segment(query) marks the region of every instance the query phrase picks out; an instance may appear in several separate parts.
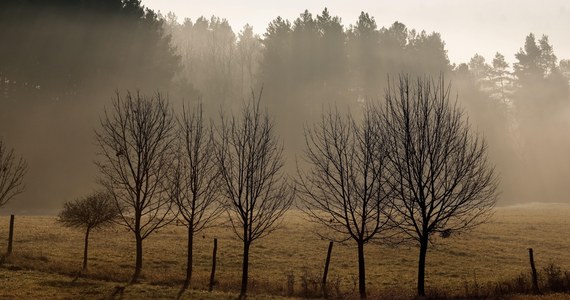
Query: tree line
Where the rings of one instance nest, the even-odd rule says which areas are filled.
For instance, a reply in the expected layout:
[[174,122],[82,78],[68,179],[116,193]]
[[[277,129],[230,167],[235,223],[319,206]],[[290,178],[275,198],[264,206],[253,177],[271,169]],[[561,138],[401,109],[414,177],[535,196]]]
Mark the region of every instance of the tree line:
[[466,64],[460,64],[456,69],[455,81],[475,124],[483,131],[490,141],[490,154],[505,179],[502,184],[506,201],[517,199],[525,201],[541,201],[564,202],[567,191],[566,186],[561,179],[568,175],[567,162],[564,157],[570,141],[566,133],[570,125],[566,120],[570,107],[570,97],[568,59],[557,60],[553,46],[546,35],[538,37],[531,33],[526,38],[524,44],[515,55],[515,61],[511,66],[506,62],[504,54],[496,53],[491,62],[477,54]]
[[[322,107],[334,104],[340,109],[355,109],[372,100],[381,99],[387,84],[387,74],[430,74],[435,77],[441,72],[455,83],[453,92],[461,95],[459,99],[469,113],[473,122],[491,141],[490,156],[504,178],[504,203],[518,201],[563,201],[567,185],[560,179],[570,175],[566,168],[560,168],[560,159],[569,148],[570,142],[565,133],[570,127],[565,116],[570,108],[570,72],[568,59],[558,59],[547,35],[539,36],[529,33],[519,51],[510,58],[498,52],[488,61],[477,53],[466,63],[452,63],[448,60],[446,45],[441,35],[408,28],[398,21],[387,27],[379,27],[373,16],[362,11],[354,24],[344,25],[339,17],[325,9],[317,15],[305,11],[292,21],[279,17],[271,21],[262,35],[255,37],[251,27],[245,26],[239,33],[234,34],[227,20],[216,17],[209,19],[202,17],[194,21],[186,19],[180,24],[174,14],[168,15],[166,24],[178,52],[183,54],[181,64],[189,79],[205,75],[207,84],[224,82],[221,89],[206,86],[195,80],[195,87],[205,101],[220,102],[231,105],[233,99],[240,99],[252,84],[265,87],[269,106],[280,112],[276,117],[280,125],[294,118],[308,121],[319,116]],[[283,126],[284,138],[293,153],[301,152],[304,144],[302,122]],[[221,81],[214,79],[224,77]]]
[[[351,25],[327,9],[315,14],[305,10],[292,20],[276,17],[259,36],[250,25],[235,31],[225,19],[217,17],[179,20],[173,13],[163,16],[145,7],[137,0],[105,0],[27,1],[11,0],[0,3],[0,38],[6,42],[0,49],[0,121],[10,137],[38,119],[64,119],[72,115],[81,115],[95,124],[97,116],[92,113],[102,107],[102,100],[118,88],[136,90],[151,93],[157,89],[168,92],[172,99],[181,99],[237,109],[241,100],[248,98],[251,86],[257,91],[264,85],[268,108],[280,112],[274,116],[288,146],[288,154],[301,153],[304,146],[302,123],[319,117],[323,106],[335,105],[341,110],[354,110],[370,101],[382,99],[387,83],[387,74],[444,75],[453,80],[454,87],[473,122],[490,140],[490,156],[503,176],[505,203],[516,199],[560,201],[568,191],[562,179],[570,174],[558,166],[570,144],[564,133],[569,125],[564,116],[568,108],[570,65],[567,59],[557,59],[555,48],[546,36],[528,35],[519,51],[510,60],[508,54],[497,53],[492,59],[476,55],[467,63],[450,63],[444,38],[438,33],[412,29],[397,21],[383,28],[371,14],[362,12]],[[54,132],[74,132],[69,128],[52,122],[46,125]],[[65,157],[86,156],[89,150],[72,155],[66,152]],[[45,189],[64,189],[55,183]],[[76,184],[87,185],[87,176]],[[300,118],[301,122],[289,122],[293,118]],[[286,169],[295,169],[290,163]]]
[[264,86],[271,105],[291,115],[301,111],[318,115],[321,105],[334,103],[355,106],[366,98],[381,98],[385,87],[387,74],[396,74],[400,73],[437,75],[441,72],[448,73],[454,68],[450,63],[440,34],[410,29],[398,21],[387,27],[379,28],[374,17],[364,12],[359,15],[355,24],[347,27],[325,7],[322,13],[315,15],[306,10],[293,20],[288,20],[278,17],[271,21],[262,36],[255,34],[252,27],[246,24],[236,35],[227,20],[214,16],[210,18],[201,17],[193,21],[187,18],[180,23],[174,13],[166,15],[165,29],[171,34],[173,44],[181,57],[182,76],[192,83],[205,101],[228,104],[247,95],[251,86]]

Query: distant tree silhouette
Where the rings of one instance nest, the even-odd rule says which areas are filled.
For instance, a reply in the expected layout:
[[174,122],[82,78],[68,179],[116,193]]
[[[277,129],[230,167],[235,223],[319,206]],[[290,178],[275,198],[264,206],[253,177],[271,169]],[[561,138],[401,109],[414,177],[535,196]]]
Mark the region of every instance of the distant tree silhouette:
[[254,33],[252,26],[246,24],[238,35],[237,50],[237,59],[240,76],[240,81],[239,85],[240,96],[245,97],[248,92],[246,88],[256,86],[256,80],[258,75],[258,71],[261,58],[262,44],[261,37]]
[[386,87],[385,78],[386,74],[392,74],[402,72],[414,72],[414,67],[409,60],[409,43],[410,31],[403,23],[395,22],[388,28],[381,28],[379,31],[379,45],[377,46],[381,61],[380,66],[382,72],[380,80],[382,80],[382,88]]
[[531,112],[539,116],[543,115],[544,113],[548,114],[549,109],[557,109],[557,105],[562,101],[567,100],[569,93],[569,87],[568,82],[561,73],[557,63],[557,58],[553,51],[553,46],[549,43],[548,36],[544,35],[537,41],[534,34],[530,33],[526,38],[524,48],[521,48],[515,56],[517,60],[513,65],[514,69],[515,82],[517,87],[515,92],[516,102],[520,109],[525,113]]
[[380,94],[382,87],[377,87],[378,84],[385,75],[382,71],[380,52],[378,50],[380,39],[378,28],[374,17],[365,12],[361,12],[355,25],[352,25],[347,32],[347,45],[349,53],[349,61],[351,72],[351,77],[352,87],[360,97],[374,97]]
[[227,20],[214,16],[209,19],[201,17],[194,21],[186,18],[182,24],[173,21],[167,22],[166,27],[167,32],[172,32],[173,42],[181,59],[181,77],[186,81],[191,83],[198,90],[205,101],[222,105],[228,105],[237,95],[237,90],[239,86],[236,47],[236,36]]
[[292,57],[292,26],[290,21],[279,17],[269,23],[263,36],[258,82],[263,84],[266,89],[266,97],[271,107],[277,111],[283,112],[284,117],[290,115],[296,103],[298,103],[297,99],[293,98],[297,91],[295,88],[295,78],[293,78],[293,70],[292,65],[295,61]]
[[386,142],[391,174],[389,181],[394,189],[395,207],[399,214],[399,226],[402,231],[419,244],[419,256],[417,290],[418,296],[425,296],[425,265],[428,246],[436,232],[446,236],[469,229],[485,221],[495,203],[498,181],[493,168],[487,161],[487,146],[484,140],[476,134],[471,132],[469,125],[457,103],[449,102],[449,87],[446,87],[442,77],[436,81],[429,78],[412,81],[406,76],[401,76],[398,83],[392,83],[386,91],[385,99],[386,103],[379,115],[379,121],[387,138]]
[[169,36],[164,33],[162,21],[157,14],[141,5],[140,0],[68,0],[64,1],[18,0],[0,1],[0,39],[6,41],[0,48],[0,75],[15,83],[7,93],[0,94],[9,98],[69,99],[77,100],[78,92],[85,96],[102,88],[110,91],[118,86],[143,87],[149,83],[158,88],[168,88],[171,80],[178,69],[179,59],[171,45]]
[[[476,55],[471,59],[469,64],[459,64],[452,73],[455,90],[462,94],[458,100],[464,108],[472,125],[485,133],[486,142],[491,145],[489,154],[493,162],[515,164],[518,155],[513,155],[516,151],[514,137],[512,130],[513,116],[510,103],[512,88],[510,74],[507,70],[508,66],[501,55],[497,53],[499,58],[495,57],[493,66],[487,64],[482,56]],[[502,169],[502,174],[509,171]]]
[[349,69],[348,62],[348,54],[346,44],[346,34],[339,16],[332,16],[326,7],[316,18],[316,22],[320,37],[318,40],[317,55],[315,59],[318,63],[319,74],[318,78],[320,81],[319,85],[323,89],[321,102],[328,101],[327,105],[335,101],[338,105],[347,101]]
[[[503,175],[502,193],[509,193],[520,187],[514,182],[508,182],[521,172],[518,168],[520,164],[520,151],[517,147],[517,136],[513,130],[514,116],[512,106],[512,82],[507,69],[503,75],[497,73],[494,67],[484,63],[483,67],[489,71],[486,77],[482,78],[477,75],[478,70],[473,70],[466,64],[461,64],[455,68],[452,74],[453,89],[452,94],[456,91],[461,94],[457,101],[464,109],[464,114],[468,115],[471,126],[484,134],[485,140],[489,146],[488,151],[489,161],[496,166],[498,173]],[[506,77],[501,79],[500,75]]]
[[297,185],[299,193],[304,200],[301,209],[309,216],[310,220],[328,229],[330,233],[320,231],[318,234],[329,239],[344,241],[351,239],[356,242],[358,250],[359,290],[361,299],[366,298],[366,287],[364,245],[392,226],[391,187],[387,184],[388,162],[384,138],[371,110],[366,109],[362,121],[357,121],[349,114],[342,116],[337,110],[330,110],[322,113],[321,121],[305,131],[306,148],[304,157],[309,166],[306,172],[299,170]]
[[25,190],[24,178],[27,171],[27,163],[22,157],[18,157],[13,149],[8,148],[8,147],[0,136],[0,207],[2,207],[12,199],[21,193]]
[[176,137],[174,133],[175,125],[168,103],[160,94],[150,97],[128,93],[124,98],[117,94],[110,111],[106,110],[101,119],[101,128],[95,132],[100,158],[96,163],[101,174],[101,182],[107,189],[119,209],[122,223],[134,234],[136,243],[136,253],[135,270],[131,282],[136,282],[139,278],[142,267],[143,250],[142,243],[150,234],[168,224],[173,220],[171,214],[173,203],[169,197],[167,179],[168,172],[172,167],[176,153],[175,141]]
[[486,61],[484,57],[476,53],[470,60],[468,64],[471,74],[476,82],[482,90],[486,90],[490,89],[489,85],[490,81],[491,71],[491,67]]
[[550,174],[546,176],[540,176],[538,180],[531,180],[521,187],[524,196],[532,200],[538,197],[552,201],[559,201],[568,191],[562,181],[557,179],[567,177],[568,173],[558,167],[560,163],[559,159],[552,159],[561,155],[567,151],[566,147],[567,135],[561,128],[568,128],[566,116],[560,113],[567,110],[570,97],[570,88],[568,80],[564,76],[558,66],[557,58],[546,34],[538,40],[532,32],[526,37],[524,45],[515,56],[516,60],[513,65],[514,71],[514,92],[512,97],[516,115],[521,157],[520,165],[524,168],[522,174]]
[[417,75],[422,74],[436,75],[441,73],[448,74],[452,69],[447,54],[444,42],[440,34],[435,32],[429,33],[406,28],[404,24],[396,22],[387,28],[379,28],[374,18],[367,13],[361,12],[356,24],[351,26],[347,32],[347,45],[349,52],[351,88],[358,98],[379,98],[386,86],[386,75],[401,72]]
[[509,64],[505,60],[505,56],[497,52],[494,57],[492,63],[492,68],[491,72],[492,80],[492,86],[493,90],[492,95],[494,98],[505,102],[512,97],[512,75],[509,69]]
[[186,288],[190,285],[192,274],[193,246],[194,235],[204,229],[213,225],[213,221],[223,212],[222,207],[217,201],[219,187],[221,183],[215,159],[215,153],[213,137],[208,127],[203,124],[202,105],[200,104],[191,109],[183,107],[182,115],[178,118],[179,132],[179,152],[176,158],[176,162],[169,177],[170,197],[175,203],[179,213],[179,218],[188,229],[187,260],[187,266],[186,279],[184,287]]
[[120,218],[118,209],[112,198],[108,193],[100,191],[85,197],[64,203],[64,207],[60,212],[58,216],[57,221],[66,227],[81,229],[85,230],[84,249],[83,263],[82,272],[86,272],[88,263],[88,247],[89,235],[92,230],[100,229],[105,227],[110,226]]
[[291,58],[288,63],[292,64],[288,70],[296,75],[293,79],[295,88],[301,88],[302,85],[314,82],[319,74],[319,61],[316,59],[320,53],[317,45],[320,38],[319,29],[316,21],[312,14],[307,9],[293,21],[292,31]]
[[514,74],[517,78],[520,85],[528,84],[538,79],[541,80],[547,77],[556,71],[556,61],[557,59],[553,52],[553,47],[549,44],[548,36],[544,35],[538,42],[532,32],[526,38],[524,48],[521,48],[515,56],[517,60],[514,65]]
[[559,63],[559,67],[563,75],[570,81],[570,59],[561,59]]
[[436,76],[441,73],[448,74],[451,70],[451,65],[445,47],[445,43],[439,33],[433,32],[428,34],[423,30],[419,33],[412,29],[409,34],[409,40],[407,48],[407,63],[411,66],[409,73],[416,75],[428,74],[431,76]]
[[240,298],[246,297],[248,284],[249,253],[252,242],[273,232],[292,203],[293,199],[293,192],[286,180],[282,170],[284,162],[282,154],[283,150],[275,134],[274,126],[267,112],[263,113],[261,109],[261,92],[257,100],[252,92],[252,100],[243,106],[241,114],[228,117],[222,115],[222,120],[217,132],[216,156],[222,182],[221,188],[225,206],[233,232],[243,243],[243,259]]

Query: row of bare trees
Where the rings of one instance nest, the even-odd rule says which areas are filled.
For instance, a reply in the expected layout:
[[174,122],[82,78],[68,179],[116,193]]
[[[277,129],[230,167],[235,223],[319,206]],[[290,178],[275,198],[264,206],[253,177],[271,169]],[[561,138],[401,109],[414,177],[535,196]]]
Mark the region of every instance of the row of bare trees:
[[[398,82],[390,84],[383,104],[368,104],[358,117],[332,108],[324,111],[320,120],[305,130],[306,144],[303,161],[298,164],[298,175],[291,185],[283,171],[283,147],[279,141],[268,113],[261,108],[261,93],[245,103],[238,114],[222,114],[219,123],[205,124],[201,104],[190,109],[185,107],[177,117],[159,94],[151,99],[137,94],[117,95],[111,110],[104,113],[96,136],[99,147],[101,180],[116,209],[118,220],[131,230],[136,239],[136,261],[132,282],[136,282],[141,275],[144,239],[160,228],[177,219],[188,227],[187,270],[185,288],[189,286],[192,275],[192,251],[194,234],[220,222],[213,222],[223,213],[227,214],[227,223],[243,244],[243,256],[241,297],[247,293],[250,244],[275,230],[292,204],[296,193],[300,199],[298,206],[319,228],[316,233],[328,239],[343,241],[354,240],[358,250],[359,290],[361,299],[366,297],[364,246],[370,241],[377,240],[387,243],[409,240],[417,242],[419,249],[417,295],[425,296],[424,278],[427,249],[436,234],[446,236],[472,228],[487,219],[496,199],[498,181],[493,168],[487,161],[485,140],[470,129],[469,123],[456,103],[449,100],[449,88],[442,79],[419,78],[413,82],[408,76],[401,76]],[[86,246],[89,231],[93,224],[87,227]],[[92,220],[82,215],[81,220]]]
[[285,212],[293,202],[293,191],[282,171],[283,166],[282,147],[275,134],[273,124],[267,113],[261,110],[259,97],[246,104],[240,114],[222,117],[219,126],[205,124],[201,105],[190,109],[184,107],[181,116],[175,116],[165,100],[158,94],[154,97],[148,98],[139,94],[134,95],[129,93],[124,98],[117,94],[111,111],[106,111],[101,120],[101,128],[96,134],[101,159],[97,164],[101,172],[101,182],[115,201],[121,222],[134,233],[136,244],[136,258],[133,282],[138,281],[142,268],[143,242],[151,233],[177,219],[188,227],[188,246],[187,269],[185,288],[190,284],[192,273],[192,258],[193,238],[196,233],[214,224],[214,220],[225,211],[235,234],[243,241],[243,276],[241,294],[245,296],[247,289],[249,249],[252,242],[272,232]]
[[425,262],[429,243],[437,232],[444,237],[472,228],[486,220],[496,200],[498,180],[486,156],[486,144],[483,138],[471,131],[468,121],[456,103],[449,100],[449,86],[445,85],[443,78],[436,80],[421,77],[412,82],[409,77],[402,76],[397,83],[390,84],[386,91],[384,105],[366,106],[363,114],[358,120],[349,113],[344,115],[335,109],[330,109],[322,115],[321,121],[306,130],[305,171],[299,171],[297,187],[305,200],[301,206],[314,222],[329,229],[321,232],[329,239],[354,240],[358,250],[359,290],[361,299],[366,297],[364,245],[372,239],[381,238],[386,242],[395,242],[408,238],[419,245],[417,292],[419,296],[425,296]]

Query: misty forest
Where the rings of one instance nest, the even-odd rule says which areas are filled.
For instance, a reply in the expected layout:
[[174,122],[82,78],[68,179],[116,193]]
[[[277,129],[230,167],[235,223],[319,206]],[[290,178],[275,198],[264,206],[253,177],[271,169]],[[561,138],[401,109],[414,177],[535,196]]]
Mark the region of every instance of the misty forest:
[[0,298],[17,299],[60,298],[278,299],[285,298],[379,299],[514,298],[527,294],[554,299],[570,297],[570,242],[567,237],[570,185],[570,57],[559,57],[547,32],[529,32],[516,51],[485,57],[473,51],[471,60],[454,62],[449,60],[444,36],[392,20],[379,20],[365,11],[346,21],[325,7],[321,12],[300,9],[296,19],[276,17],[264,28],[232,28],[228,20],[214,15],[192,19],[148,9],[138,0],[4,0],[0,4]]

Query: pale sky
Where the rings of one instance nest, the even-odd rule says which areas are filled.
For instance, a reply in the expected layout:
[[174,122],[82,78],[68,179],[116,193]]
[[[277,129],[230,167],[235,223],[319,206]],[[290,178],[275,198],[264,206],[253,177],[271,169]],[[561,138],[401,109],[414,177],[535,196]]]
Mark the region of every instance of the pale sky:
[[347,1],[335,0],[331,1],[311,0],[272,1],[268,0],[243,1],[217,0],[196,1],[192,0],[143,0],[142,5],[165,14],[171,11],[178,15],[180,23],[186,17],[194,20],[201,16],[209,17],[213,15],[227,19],[236,33],[248,22],[257,33],[263,34],[269,22],[279,16],[292,21],[307,8],[314,16],[327,7],[332,15],[337,15],[342,18],[342,22],[345,27],[355,23],[362,10],[374,16],[379,27],[388,27],[395,21],[400,21],[411,29],[440,32],[445,42],[451,63],[467,62],[475,53],[483,54],[489,63],[497,50],[501,52],[511,64],[515,60],[514,55],[524,44],[525,37],[532,31],[538,38],[543,34],[547,34],[558,58],[570,58],[570,0],[545,0],[541,1],[521,0],[394,0],[366,1],[359,0]]

